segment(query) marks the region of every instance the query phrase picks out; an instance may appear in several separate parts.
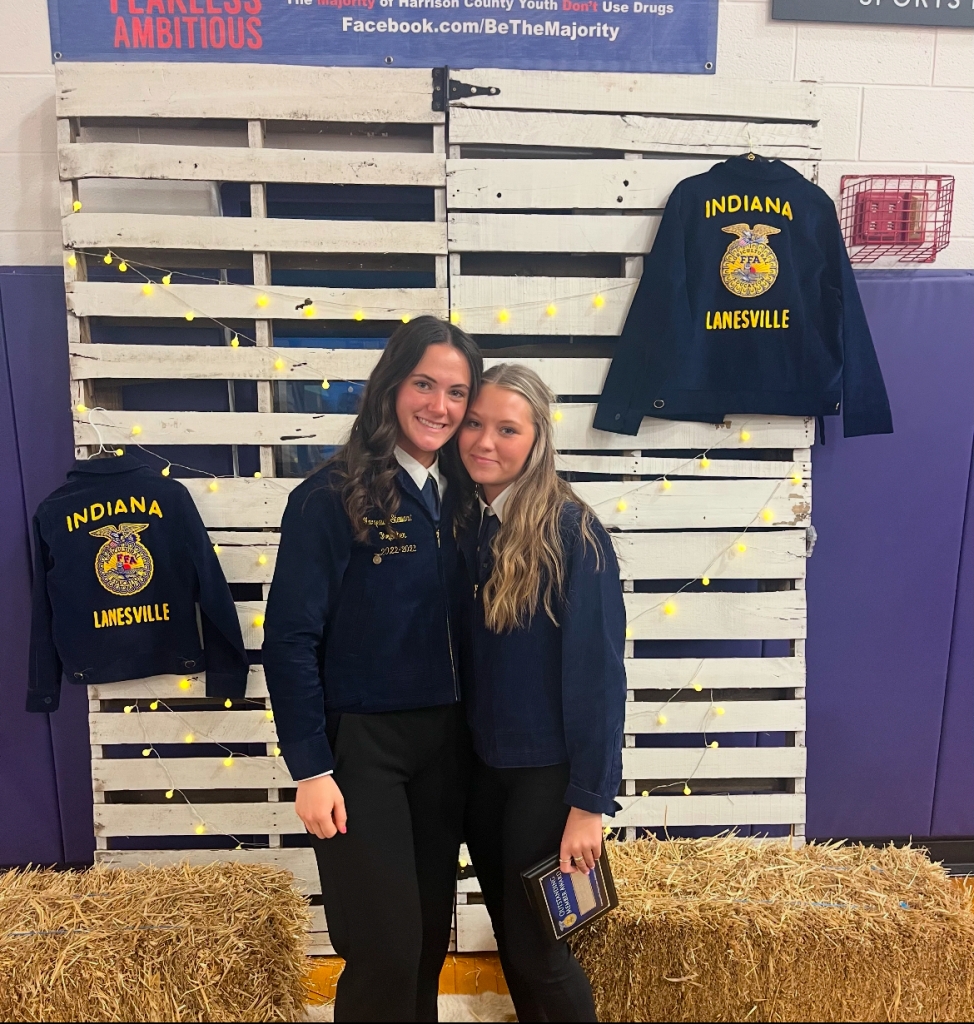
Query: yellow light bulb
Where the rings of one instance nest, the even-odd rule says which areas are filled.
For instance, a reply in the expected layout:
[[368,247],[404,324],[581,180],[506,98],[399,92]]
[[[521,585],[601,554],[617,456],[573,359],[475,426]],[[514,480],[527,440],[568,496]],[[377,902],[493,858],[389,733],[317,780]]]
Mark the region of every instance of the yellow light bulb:
[[88,412],[87,406],[83,403],[78,403],[75,408],[78,413],[83,415]]
[[130,714],[133,710],[133,706],[129,705],[125,706],[124,706],[123,710],[125,714]]
[[450,320],[451,324],[456,325],[460,323],[460,313],[456,310],[451,310],[450,315]]
[[266,308],[269,304],[269,296],[262,294],[257,297],[256,302],[257,306],[261,308]]
[[169,464],[162,469],[161,474],[162,476],[166,477],[170,476],[171,468]]
[[744,553],[747,549],[747,545],[743,542],[739,542],[736,546],[736,550],[740,553]]
[[275,371],[280,371],[284,370],[286,365],[284,360],[281,358],[277,358],[273,364]]
[[607,837],[611,834],[612,830],[610,826],[605,826],[603,829],[603,837]]
[[208,485],[209,491],[214,492],[218,491],[219,485],[216,480],[211,480]]
[[561,410],[556,409],[552,414],[552,418],[555,423],[563,421],[563,414]]
[[704,587],[708,587],[710,584],[710,578],[706,576],[704,576],[701,582]]
[[197,835],[203,835],[206,831],[206,827],[202,822],[196,825],[194,830]]
[[162,277],[161,282],[164,286],[169,286],[172,281],[172,273],[167,273]]
[[649,796],[649,792],[646,790],[641,791],[641,796],[645,798]]
[[142,426],[136,424],[131,427],[130,434],[133,436],[139,436],[142,432]]
[[159,701],[155,700],[149,704],[150,709],[154,711],[159,709]]
[[711,749],[718,749],[719,745],[718,741],[714,740],[710,744]]
[[506,309],[501,309],[497,314],[497,318],[498,322],[502,323],[507,323],[510,319],[510,312]]
[[773,522],[775,518],[775,513],[769,508],[764,508],[761,513],[761,518],[766,522]]
[[618,512],[625,512],[628,507],[627,503],[624,499],[620,499],[617,503],[616,507]]
[[123,259],[118,266],[118,270],[123,273],[127,272],[128,268],[127,264]]
[[273,711],[269,709],[265,713],[265,718],[269,721],[274,721],[274,715]]
[[554,318],[557,314],[557,308],[555,304],[551,302],[546,308],[546,316]]
[[233,759],[231,755],[223,760],[224,766],[228,768],[232,767],[233,763]]
[[401,318],[402,323],[407,324],[410,322],[411,318],[412,317],[408,314],[404,314]]
[[262,474],[260,471],[256,471],[253,475],[254,480],[255,479],[260,479],[262,478]]
[[224,701],[224,706],[228,709],[232,708],[232,700],[228,698]]
[[73,268],[77,266],[77,258],[73,253],[68,256],[67,261],[68,265]]
[[148,296],[152,295],[154,291],[154,287],[151,282],[147,282],[143,284],[141,291],[144,295]]
[[627,626],[625,632],[625,640],[632,640],[632,632],[631,628]]
[[114,454],[119,457],[121,457],[124,453],[123,449],[121,448],[117,448],[114,450]]
[[179,688],[185,691],[190,689],[192,685],[190,679],[182,679],[179,683]]
[[725,710],[722,706],[718,705],[713,708],[715,715],[719,716],[723,716],[725,714]]
[[740,430],[740,440],[743,442],[747,442],[751,439],[751,435],[749,431],[745,430]]
[[239,343],[239,338],[235,333],[230,340],[230,346],[235,348],[239,347],[240,341]]
[[663,726],[667,724],[668,718],[663,714],[661,713],[657,715],[657,724]]
[[263,615],[259,614],[254,616],[252,623],[254,628],[262,628],[265,620]]
[[174,790],[171,789],[166,791],[165,795],[166,799],[172,799],[174,795]]
[[687,796],[691,795],[691,790],[689,786],[685,784],[683,791],[683,795]]
[[468,867],[468,862],[466,858],[460,857],[458,860],[458,864],[460,869],[464,869]]
[[600,294],[596,294],[592,301],[593,306],[597,309],[602,309],[605,304],[605,300],[604,296]]
[[663,491],[669,491],[672,487],[672,483],[667,479],[663,479],[661,484]]
[[80,200],[75,200],[72,204],[72,208],[74,212],[79,212],[82,208],[82,204]]
[[796,473],[791,476],[790,480],[793,484],[797,486],[803,482],[803,478],[800,473]]
[[213,547],[214,553],[218,555],[221,553],[221,546],[218,544],[214,544]]
[[277,757],[281,755],[281,751],[279,747],[275,746],[272,751],[273,756]]
[[194,742],[195,738],[194,734],[188,732],[184,737],[184,743],[190,744]]
[[702,686],[699,682],[695,682],[693,685],[693,689],[697,692],[701,692],[702,688]]
[[704,469],[708,468],[710,464],[710,460],[706,457],[702,457],[699,461],[700,467]]
[[188,322],[192,322],[195,318],[195,314],[192,310],[185,312],[185,318]]
[[106,253],[103,259],[104,264],[108,265],[112,265],[113,259],[111,252]]
[[671,601],[667,601],[663,606],[663,610],[666,615],[673,615],[676,611],[676,607],[675,603]]
[[261,552],[257,559],[257,563],[262,566],[267,564],[267,556]]
[[316,311],[313,305],[306,305],[303,309],[303,315],[307,318],[312,318],[316,315]]
[[365,317],[363,310],[357,310],[354,314],[353,318],[359,322],[363,321]]
[[326,390],[330,389],[330,380],[324,379],[321,384],[322,390]]
[[152,754],[151,748],[143,748],[141,752],[143,757],[148,757]]

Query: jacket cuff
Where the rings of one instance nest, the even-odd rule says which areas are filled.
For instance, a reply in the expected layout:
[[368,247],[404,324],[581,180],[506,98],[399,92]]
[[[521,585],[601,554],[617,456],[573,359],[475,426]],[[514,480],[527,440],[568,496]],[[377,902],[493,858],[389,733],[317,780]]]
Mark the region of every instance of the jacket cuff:
[[570,784],[567,788],[565,793],[564,802],[569,805],[593,813],[599,813],[614,816],[616,812],[623,808],[613,799],[597,794],[589,792],[577,786]]
[[597,409],[593,425],[597,429],[618,434],[634,435],[638,433],[643,417],[643,412],[636,410],[632,410],[626,407],[600,403]]
[[290,743],[279,742],[283,757],[293,780],[305,780],[332,772],[335,766],[332,751],[327,739],[324,735],[317,735],[306,740]]
[[206,669],[205,691],[207,697],[224,698],[243,698],[246,694],[246,690],[248,678],[248,669],[245,665],[240,672],[223,672]]
[[52,712],[57,710],[59,706],[59,693],[47,694],[40,692],[28,692],[26,707],[26,712]]

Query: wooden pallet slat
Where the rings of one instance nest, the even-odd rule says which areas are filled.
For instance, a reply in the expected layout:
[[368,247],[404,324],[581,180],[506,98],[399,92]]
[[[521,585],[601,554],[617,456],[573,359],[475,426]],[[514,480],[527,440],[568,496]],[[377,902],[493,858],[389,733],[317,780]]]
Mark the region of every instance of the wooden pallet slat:
[[[753,732],[791,732],[805,730],[805,702],[800,700],[749,701],[725,700],[712,704],[706,701],[672,701],[628,702],[625,729],[626,734],[646,734],[651,735],[748,733]],[[657,721],[661,715],[667,720],[663,723]]]
[[451,250],[467,253],[488,252],[513,253],[644,254],[650,251],[660,222],[660,215],[633,216],[540,214],[495,214],[488,216],[478,213],[450,213],[448,221]]
[[711,780],[724,779],[804,778],[806,770],[807,752],[803,747],[774,747],[664,748],[626,748],[623,752],[623,778],[638,780],[703,779]]
[[681,794],[672,796],[618,797],[624,809],[608,822],[613,827],[634,826],[647,828],[707,826],[713,827],[755,825],[763,826],[788,825],[805,820],[805,794],[687,795]]
[[[804,591],[793,590],[749,594],[684,592],[671,597],[666,594],[626,594],[627,624],[631,640],[741,640],[804,639],[806,630],[806,600]],[[665,606],[670,603],[674,609],[673,614],[666,614]]]
[[[94,808],[95,834],[100,837],[129,836],[188,836],[196,834],[225,835],[259,835],[304,834],[304,827],[297,815],[291,802],[201,804],[196,806],[174,800],[157,804],[134,804],[114,803],[96,804]],[[205,833],[197,833],[197,825],[205,825]]]

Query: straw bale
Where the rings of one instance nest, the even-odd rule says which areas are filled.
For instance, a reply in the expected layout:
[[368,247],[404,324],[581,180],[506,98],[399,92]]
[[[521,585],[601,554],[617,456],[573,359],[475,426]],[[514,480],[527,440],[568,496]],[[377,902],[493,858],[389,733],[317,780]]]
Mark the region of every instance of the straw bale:
[[0,1021],[293,1021],[304,1006],[305,931],[310,917],[304,899],[293,890],[291,874],[268,866],[217,863],[200,867],[184,865],[133,870],[97,868],[83,872],[11,871],[0,876]]
[[974,1021],[974,916],[962,891],[950,883],[944,870],[917,850],[833,844],[792,848],[788,842],[758,844],[731,836],[714,839],[610,843],[607,849],[620,898],[619,909],[581,932],[572,944],[593,985],[600,1021]]

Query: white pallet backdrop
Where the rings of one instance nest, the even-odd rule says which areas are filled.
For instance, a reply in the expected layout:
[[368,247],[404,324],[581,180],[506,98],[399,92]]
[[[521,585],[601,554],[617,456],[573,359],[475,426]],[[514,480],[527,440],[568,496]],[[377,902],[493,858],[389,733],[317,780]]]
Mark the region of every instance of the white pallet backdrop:
[[[233,584],[270,584],[283,505],[295,479],[274,478],[276,445],[340,443],[351,417],[275,411],[275,382],[368,377],[377,351],[273,348],[273,322],[304,317],[294,306],[310,296],[319,318],[348,322],[360,311],[369,321],[452,311],[466,329],[503,347],[505,334],[562,398],[556,430],[563,469],[589,475],[577,488],[616,534],[627,594],[629,700],[620,827],[789,825],[797,838],[804,834],[804,530],[810,523],[810,420],[743,417],[719,427],[647,419],[635,439],[592,430],[592,415],[610,360],[592,354],[591,339],[618,335],[667,196],[678,180],[750,147],[816,174],[818,111],[814,87],[690,78],[485,70],[452,72],[450,115],[432,110],[432,71],[239,66],[64,64],[58,66],[59,151],[73,403],[106,408],[92,415],[106,443],[146,445],[260,445],[262,479],[186,480]],[[274,862],[293,870],[300,890],[314,897],[320,890],[311,850],[282,846],[282,837],[303,832],[290,801],[290,779],[279,756],[261,668],[253,667],[246,701],[230,710],[200,710],[203,678],[161,677],[89,689],[97,861],[126,865],[221,858]],[[434,189],[435,220],[426,222],[283,220],[267,217],[267,183],[417,185]],[[249,183],[251,218],[74,211],[86,178]],[[272,261],[328,254],[330,268],[391,254],[432,259],[436,287],[421,289],[284,288],[270,284]],[[254,285],[176,285],[144,295],[139,280],[88,281],[84,254],[110,250],[165,267],[202,256],[253,261]],[[258,412],[122,411],[117,386],[153,379],[256,380]],[[196,346],[188,323],[183,346],[91,344],[89,318],[127,324],[178,323],[190,307],[197,317],[244,321],[257,346]],[[633,642],[652,639],[788,640],[792,655],[773,659],[637,659]],[[678,733],[786,732],[790,746],[767,748],[636,748],[636,735],[664,731]],[[265,744],[266,756],[245,758],[105,757],[109,745],[180,743],[191,733],[199,743]],[[708,565],[710,578],[775,581],[760,593],[681,593],[675,615],[662,612],[663,594],[635,593],[634,581],[699,578]],[[468,952],[493,946],[474,876],[458,885],[457,949]],[[268,850],[180,850],[171,837],[194,836],[203,822],[206,834],[269,836]],[[263,601],[238,603],[245,642],[260,648]],[[737,781],[742,795],[682,794],[686,778]],[[754,458],[688,466],[685,453],[750,448]],[[112,841],[123,836],[164,837],[177,849],[116,850]],[[75,414],[78,447],[98,443],[87,415]],[[763,509],[771,509],[740,555],[732,545]],[[331,952],[320,906],[311,951]],[[745,780],[777,780],[766,792],[748,793]]]

